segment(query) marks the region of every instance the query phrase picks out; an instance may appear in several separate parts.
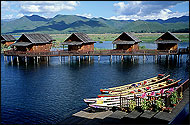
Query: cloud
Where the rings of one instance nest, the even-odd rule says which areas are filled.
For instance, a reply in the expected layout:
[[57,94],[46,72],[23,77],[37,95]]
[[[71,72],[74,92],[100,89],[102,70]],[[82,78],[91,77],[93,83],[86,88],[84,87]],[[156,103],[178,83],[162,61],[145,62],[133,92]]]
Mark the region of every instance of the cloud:
[[20,18],[24,16],[24,14],[20,13],[15,16],[18,18]]
[[89,18],[92,18],[92,14],[88,13],[83,13],[85,14],[76,14],[77,16],[81,16]]
[[171,13],[171,10],[167,9],[164,9],[162,10],[158,13],[153,14],[144,16],[136,15],[127,15],[113,16],[108,19],[123,20],[146,20],[161,19],[166,20],[166,19],[174,17],[180,17],[186,15],[184,16],[188,16],[189,15],[189,11],[185,12],[181,12],[181,13],[177,11],[178,12]]
[[13,14],[6,14],[8,15],[4,15],[3,14],[2,19],[10,19],[14,18]]
[[115,7],[117,7],[116,12],[121,15],[138,15],[145,16],[150,14],[159,13],[161,10],[168,9],[179,3],[183,2],[185,1],[130,1],[126,4],[123,2],[119,2],[112,5]]
[[177,4],[185,1],[129,1],[129,2],[125,4],[126,3],[122,2],[114,3],[113,6],[116,7],[116,10],[115,10],[118,15],[119,16],[112,16],[111,19],[124,20],[130,20],[130,19],[134,20],[143,19],[141,20],[150,19],[165,19],[163,20],[173,17],[177,17],[181,16],[186,15],[189,13],[187,12],[181,12],[183,13],[177,12],[173,12],[169,9],[171,8]]
[[21,9],[20,12],[28,14],[29,13],[52,13],[59,12],[63,10],[75,10],[75,7],[79,6],[79,2],[75,1],[23,1],[25,2],[20,2],[21,6],[20,4]]

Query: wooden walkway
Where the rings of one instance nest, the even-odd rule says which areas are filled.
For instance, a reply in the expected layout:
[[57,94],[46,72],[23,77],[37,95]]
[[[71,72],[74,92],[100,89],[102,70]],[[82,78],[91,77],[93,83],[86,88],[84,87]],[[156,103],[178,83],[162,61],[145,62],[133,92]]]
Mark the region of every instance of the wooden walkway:
[[188,88],[184,91],[183,98],[179,104],[173,109],[171,113],[163,112],[145,111],[146,112],[133,111],[129,113],[124,112],[122,111],[118,111],[118,110],[114,112],[112,111],[92,112],[87,108],[72,115],[72,116],[65,119],[60,123],[58,124],[143,124],[176,124],[176,123],[180,124],[180,122],[184,120],[189,112],[189,88]]
[[[73,56],[108,56],[115,55],[132,56],[138,56],[159,55],[177,55],[181,53],[178,53],[182,51],[171,51],[166,50],[160,51],[156,50],[152,50],[148,49],[150,50],[141,50],[128,52],[124,50],[105,50],[87,51],[55,51],[37,52],[27,52],[17,51],[9,50],[4,52],[4,55],[7,56],[26,56],[30,57],[41,56]],[[183,51],[184,52],[180,54],[182,54],[188,53]]]

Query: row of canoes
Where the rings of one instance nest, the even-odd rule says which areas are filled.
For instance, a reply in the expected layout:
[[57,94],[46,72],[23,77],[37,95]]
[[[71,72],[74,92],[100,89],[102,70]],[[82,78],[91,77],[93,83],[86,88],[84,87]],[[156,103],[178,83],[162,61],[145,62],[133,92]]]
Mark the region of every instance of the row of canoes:
[[[145,97],[143,96],[147,94],[153,96],[159,96],[161,95],[153,94],[149,94],[152,93],[158,93],[159,91],[166,92],[171,89],[173,89],[172,87],[177,85],[177,83],[182,80],[179,80],[169,79],[169,76],[171,75],[162,74],[158,74],[158,76],[151,78],[138,82],[133,83],[121,86],[105,89],[100,89],[101,93],[97,98],[84,99],[84,102],[89,106],[95,108],[106,108],[115,106],[119,106],[120,102],[120,97],[133,98],[135,97],[133,96]],[[162,96],[165,94],[165,95],[168,93],[163,93]]]

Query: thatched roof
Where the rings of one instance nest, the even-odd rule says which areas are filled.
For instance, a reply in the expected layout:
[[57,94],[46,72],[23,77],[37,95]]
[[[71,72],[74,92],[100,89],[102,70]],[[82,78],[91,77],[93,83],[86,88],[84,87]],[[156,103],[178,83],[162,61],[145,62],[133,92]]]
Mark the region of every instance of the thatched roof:
[[94,41],[87,36],[87,34],[81,33],[74,33],[72,34],[61,44],[66,45],[81,45],[85,43],[96,43]]
[[123,32],[123,33],[111,43],[116,44],[133,44],[141,42],[143,42],[135,36],[134,35],[133,33]]
[[1,42],[13,42],[17,40],[11,35],[1,35]]
[[170,43],[177,43],[182,41],[169,31],[167,31],[167,32],[163,34],[157,39],[156,39],[155,43],[161,43],[165,44]]
[[16,41],[17,42],[11,45],[16,46],[28,46],[34,44],[38,44],[51,43],[52,41],[56,41],[48,34],[34,33],[30,33],[32,34],[22,34],[22,36]]

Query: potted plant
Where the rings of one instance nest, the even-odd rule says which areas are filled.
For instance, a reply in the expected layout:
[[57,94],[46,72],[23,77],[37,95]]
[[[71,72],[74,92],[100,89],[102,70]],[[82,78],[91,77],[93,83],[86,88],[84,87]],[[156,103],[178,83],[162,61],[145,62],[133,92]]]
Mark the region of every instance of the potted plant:
[[129,103],[129,107],[130,111],[134,111],[137,104],[136,105],[136,101],[132,100],[130,100]]
[[151,105],[151,101],[149,100],[144,99],[142,103],[141,102],[141,106],[142,110],[147,111],[145,110],[152,109]]
[[161,110],[162,112],[165,105],[164,100],[159,97],[158,100],[155,101],[155,108],[157,112]]
[[171,95],[170,100],[172,105],[175,107],[178,102],[178,95],[177,91],[174,91]]

